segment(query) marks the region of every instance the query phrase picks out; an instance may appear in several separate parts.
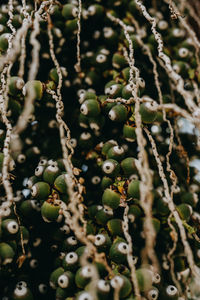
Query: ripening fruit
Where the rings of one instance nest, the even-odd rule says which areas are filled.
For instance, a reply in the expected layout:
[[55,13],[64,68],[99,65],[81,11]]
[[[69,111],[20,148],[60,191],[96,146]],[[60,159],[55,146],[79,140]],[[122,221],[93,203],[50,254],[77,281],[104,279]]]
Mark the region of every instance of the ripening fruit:
[[112,159],[107,159],[107,160],[103,162],[102,166],[102,170],[104,173],[106,175],[110,177],[114,177],[118,175],[120,170],[120,166],[118,162],[116,160]]
[[67,185],[66,181],[67,179],[66,177],[68,176],[66,172],[65,174],[62,174],[57,177],[54,182],[54,186],[56,190],[62,194],[67,194]]
[[135,163],[135,158],[131,157],[128,157],[121,161],[121,167],[123,171],[126,176],[129,176],[137,172],[136,166]]
[[32,293],[30,289],[26,286],[17,286],[14,291],[12,297],[13,300],[34,300],[34,298]]
[[50,187],[48,183],[42,181],[38,181],[40,182],[37,182],[32,186],[31,191],[31,195],[35,198],[40,200],[44,200],[49,196],[50,192]]
[[2,231],[5,236],[9,237],[9,238],[14,236],[18,231],[19,230],[19,226],[16,220],[12,219],[7,219],[3,220],[1,225],[2,227]]
[[87,265],[85,266],[80,268],[76,273],[75,278],[76,286],[79,288],[83,288],[89,283],[92,278],[94,274],[94,271],[92,266],[88,265],[87,267]]
[[94,99],[89,99],[85,101],[84,101],[80,108],[80,112],[84,115],[88,117],[97,117],[95,116],[99,115],[100,111],[100,106],[98,101]]
[[8,48],[8,42],[10,35],[11,34],[5,33],[1,35],[0,36],[0,50],[1,52],[5,52]]
[[79,264],[79,258],[77,254],[78,253],[71,251],[73,252],[68,252],[63,259],[63,263],[62,264],[65,270],[69,270],[72,271],[76,270]]
[[12,262],[15,255],[15,253],[12,247],[8,244],[4,242],[0,243],[0,258],[3,265],[4,265],[8,264]]
[[119,207],[120,201],[120,194],[116,192],[115,191],[108,188],[104,191],[102,198],[102,201],[103,205],[110,207],[112,209],[117,209]]
[[128,196],[133,198],[140,199],[140,181],[138,180],[132,180],[128,185],[128,191],[127,189]]
[[120,122],[124,122],[128,119],[127,118],[128,113],[126,107],[122,104],[118,104],[116,105],[110,110],[108,114],[109,118],[113,121]]
[[32,99],[36,100],[40,100],[42,99],[44,87],[42,82],[38,80],[31,80],[26,83],[23,89],[23,92],[24,96],[27,96],[31,98]]
[[150,102],[145,102],[140,105],[140,110],[141,118],[143,123],[151,123],[156,119],[157,113],[157,109],[156,105],[154,105]]
[[111,240],[108,234],[100,233],[95,236],[95,238],[94,243],[98,250],[98,252],[105,252],[110,248],[111,244]]
[[128,245],[125,241],[125,239],[123,242],[123,239],[119,239],[119,241],[114,242],[110,249],[109,254],[111,260],[117,264],[125,264],[127,261]]
[[62,9],[62,13],[63,17],[67,20],[75,18],[78,16],[78,11],[77,7],[71,4],[65,4]]
[[60,205],[56,205],[47,201],[46,201],[42,204],[41,208],[41,212],[42,218],[45,220],[43,221],[49,222],[56,221],[59,216]]
[[21,92],[24,85],[25,84],[23,79],[19,77],[15,76],[11,77],[10,78],[8,88],[9,90],[9,94],[13,96],[16,96]]
[[60,276],[64,273],[64,269],[61,267],[60,267],[56,269],[50,274],[50,278],[49,283],[51,287],[51,288],[56,289],[58,286],[58,280],[59,276]]
[[120,288],[119,291],[119,295],[122,299],[127,297],[131,292],[132,288],[130,280],[125,276],[121,275],[117,275],[113,277],[110,282],[111,286],[113,289]]

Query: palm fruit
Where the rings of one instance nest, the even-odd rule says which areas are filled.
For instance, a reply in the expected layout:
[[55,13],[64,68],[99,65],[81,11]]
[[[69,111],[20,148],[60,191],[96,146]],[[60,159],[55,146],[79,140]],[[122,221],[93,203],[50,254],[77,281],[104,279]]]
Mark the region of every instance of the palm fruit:
[[80,112],[84,115],[88,117],[97,117],[95,116],[99,115],[100,111],[100,106],[97,100],[93,99],[89,99],[83,102],[85,103],[82,104],[80,108]]
[[122,55],[119,53],[114,53],[113,57],[112,58],[112,63],[113,67],[114,67],[118,69],[124,68],[127,64],[127,62],[123,55]]
[[114,242],[110,249],[109,254],[111,260],[117,264],[122,264],[126,263],[127,259],[128,248],[128,244],[121,238],[117,238]]
[[64,273],[64,269],[61,267],[60,267],[56,269],[50,274],[50,282],[49,280],[50,286],[54,289],[56,289],[58,286],[58,278]]
[[13,300],[21,300],[19,299],[26,300],[32,300],[34,299],[33,295],[31,291],[28,287],[24,286],[18,286],[14,289],[12,297]]
[[97,223],[104,226],[107,222],[107,221],[113,217],[113,209],[109,207],[105,207],[97,211],[96,215],[96,219]]
[[78,16],[78,11],[77,7],[71,4],[65,4],[62,9],[62,13],[63,17],[67,20],[75,18]]
[[30,189],[31,189],[34,184],[39,181],[39,178],[38,177],[34,175],[35,176],[32,176],[27,180],[26,187]]
[[56,190],[62,194],[66,194],[67,192],[67,186],[66,179],[67,181],[66,177],[68,176],[66,172],[65,174],[62,174],[57,177],[54,182],[54,186]]
[[2,230],[3,234],[4,235],[10,238],[14,236],[18,232],[19,228],[19,226],[16,220],[12,219],[5,219],[4,221],[3,219],[1,226],[2,226]]
[[111,178],[106,176],[104,176],[101,181],[101,186],[103,190],[109,187],[110,187],[110,184],[111,186],[113,182]]
[[110,110],[108,114],[109,118],[113,121],[120,122],[124,122],[128,119],[127,118],[128,113],[126,107],[122,104],[118,104],[116,105]]
[[115,82],[115,81],[111,81],[107,83],[105,87],[105,94],[115,98],[119,96],[121,96],[121,91],[123,87],[122,85]]
[[102,165],[102,170],[107,176],[114,177],[118,175],[120,170],[120,166],[118,162],[116,160],[112,159],[108,159],[104,161]]
[[105,123],[105,117],[100,115],[96,117],[90,117],[88,120],[90,128],[96,132],[99,132],[103,127]]
[[128,188],[127,192],[128,196],[133,198],[140,199],[140,181],[138,180],[133,180],[128,184]]
[[87,266],[86,264],[86,266],[79,268],[76,273],[75,278],[75,282],[77,287],[80,288],[84,288],[89,282],[92,278],[94,273],[93,267],[91,266]]
[[85,291],[84,291],[77,293],[75,300],[84,300],[82,299],[87,300],[92,300],[93,298],[91,294]]
[[94,5],[90,5],[87,10],[89,16],[92,16],[98,19],[102,17],[103,15],[104,9],[102,5],[98,4],[92,4]]
[[75,236],[70,236],[66,238],[63,242],[62,247],[63,251],[69,251],[67,252],[73,251],[77,248],[78,242],[78,241]]
[[4,33],[0,35],[0,50],[1,52],[5,52],[7,50],[8,46],[8,42],[10,35],[11,34],[5,33]]
[[151,286],[153,287],[146,293],[147,295],[147,299],[150,300],[157,300],[159,296],[159,290],[155,287]]
[[63,259],[63,264],[62,264],[64,269],[67,270],[73,271],[76,270],[79,264],[79,260],[78,256],[76,252],[68,252]]
[[123,236],[122,221],[121,219],[112,219],[107,222],[107,226],[109,231],[112,236]]
[[31,195],[35,198],[40,200],[44,200],[49,196],[50,192],[50,187],[48,183],[41,181],[36,182],[32,187],[31,190]]
[[123,147],[118,146],[114,146],[110,148],[107,153],[107,158],[109,159],[113,159],[117,161],[119,161],[123,159],[125,152],[123,148]]
[[74,276],[70,271],[66,271],[61,275],[59,276],[57,281],[60,288],[61,287],[63,289],[69,290],[73,288],[72,287],[74,280]]
[[126,176],[129,176],[133,174],[137,171],[135,163],[135,159],[132,157],[128,157],[121,161],[121,167],[123,171]]
[[104,206],[107,206],[111,208],[112,209],[117,209],[120,203],[120,194],[108,188],[104,191],[102,198],[102,202]]
[[177,73],[184,77],[187,77],[188,75],[188,65],[184,62],[181,60],[177,60],[179,61],[174,61],[173,66],[173,70]]
[[44,86],[43,85],[41,81],[37,80],[30,80],[32,81],[28,81],[25,85],[23,89],[23,93],[26,97],[26,95],[29,97],[33,98],[35,100],[41,100],[41,99],[43,95]]
[[80,147],[84,149],[88,149],[92,148],[93,142],[92,135],[88,132],[84,132],[80,135],[78,143]]
[[32,199],[34,200],[26,200],[21,203],[20,207],[20,211],[24,217],[32,218],[35,217],[40,210],[40,203],[36,200]]
[[22,78],[15,76],[13,76],[12,78],[11,76],[8,87],[9,90],[9,94],[13,96],[16,96],[21,92],[24,85],[24,82]]
[[1,242],[0,245],[0,258],[2,265],[10,264],[12,262],[15,255],[15,253],[12,247],[8,244],[4,242]]
[[45,222],[49,222],[56,221],[58,219],[59,215],[60,206],[57,204],[51,203],[50,201],[46,201],[42,204],[41,208],[41,212],[42,218],[43,218]]
[[43,175],[43,180],[48,183],[51,184],[53,184],[56,178],[59,176],[60,172],[59,168],[55,165],[54,164],[52,165],[48,165],[50,166],[46,167],[42,175]]
[[[173,286],[172,267],[185,298],[194,300],[200,298],[198,279],[194,278],[192,274],[199,271],[200,261],[200,245],[198,241],[200,216],[199,211],[199,199],[200,189],[198,135],[199,125],[199,93],[198,88],[200,80],[198,49],[197,1],[177,1],[173,11],[165,1],[146,1],[141,2],[123,0],[89,1],[67,0],[49,4],[41,0],[35,7],[32,1],[27,0],[25,6],[18,0],[13,1],[3,0],[0,5],[0,70],[1,76],[0,163],[0,287],[2,299],[43,299],[72,300],[115,299],[138,300],[132,282],[132,271],[127,256],[132,252],[126,239],[128,232],[133,239],[133,253],[132,260],[136,267],[136,276],[142,300],[169,299],[181,300],[183,296],[178,294],[179,287]],[[151,241],[151,236],[144,224],[149,213],[156,234],[156,243]],[[149,189],[153,201],[141,202],[144,187]],[[176,214],[172,215],[173,206],[168,202],[166,185],[168,183]],[[162,277],[155,271],[154,260],[148,253],[155,253]],[[169,171],[168,161],[177,178],[176,188],[170,186],[175,175]],[[8,166],[2,169],[4,156],[9,152]],[[175,240],[176,248],[169,263],[168,256]],[[181,22],[170,21],[180,16],[187,16]],[[87,268],[97,269],[99,279]],[[142,125],[135,115],[138,107]],[[156,26],[152,27],[150,19],[155,20]],[[24,128],[19,127],[25,116]],[[135,96],[135,84],[137,88],[137,100]],[[163,121],[165,110],[167,122]],[[81,275],[86,263],[87,269]],[[195,271],[190,269],[195,264]],[[166,181],[163,187],[164,176]]]
[[117,146],[117,142],[113,140],[108,140],[110,141],[105,142],[101,150],[101,153],[106,156],[110,148],[115,147],[113,146]]
[[151,288],[153,281],[152,277],[152,273],[148,269],[144,268],[141,268],[136,270],[136,276],[138,283],[140,291],[147,291]]
[[127,296],[131,293],[132,287],[131,289],[131,284],[130,280],[126,277],[120,274],[113,277],[110,282],[112,288],[115,289],[119,288],[119,294],[120,298],[125,299],[123,298],[129,297]]
[[167,300],[171,299],[176,300],[178,300],[179,296],[179,294],[177,288],[173,285],[169,285],[167,286],[161,291],[162,297],[163,297]]
[[186,204],[182,203],[184,204],[181,204],[177,206],[177,210],[181,218],[182,219],[186,221],[187,222],[188,222],[191,216],[192,212],[192,207],[190,205]]
[[133,204],[129,206],[128,217],[130,221],[130,222],[134,222],[136,218],[140,217],[142,214],[142,212],[139,206],[134,204]]
[[135,132],[136,128],[135,127],[125,124],[124,123],[123,132],[123,136],[126,140],[126,141],[130,142],[134,142],[136,139],[136,130]]
[[[103,299],[107,299],[109,296],[111,288],[109,282],[102,279],[101,279],[96,282],[95,283],[95,287],[97,291],[97,295],[100,300]],[[91,286],[90,282],[86,287],[85,289],[89,291],[90,291]]]
[[149,102],[145,102],[140,105],[140,113],[142,121],[143,122],[149,124],[147,123],[151,123],[156,119],[157,111],[156,105],[152,104],[154,103]]
[[95,238],[94,243],[98,250],[98,252],[105,252],[110,248],[111,244],[111,240],[108,234],[100,233],[95,236]]

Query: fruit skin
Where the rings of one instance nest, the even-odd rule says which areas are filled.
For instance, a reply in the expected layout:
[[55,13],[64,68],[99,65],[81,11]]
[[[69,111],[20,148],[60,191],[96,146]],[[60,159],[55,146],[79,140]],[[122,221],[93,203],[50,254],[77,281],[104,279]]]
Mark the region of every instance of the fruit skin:
[[65,173],[66,174],[62,174],[57,177],[54,182],[54,186],[56,189],[57,190],[62,194],[66,194],[67,193],[67,189],[66,178],[67,174]]
[[35,197],[35,198],[40,200],[44,200],[49,196],[50,192],[50,187],[48,183],[41,181],[37,182],[32,186],[31,192],[33,197]]
[[128,196],[133,198],[140,199],[140,181],[138,180],[132,180],[128,185],[128,191],[127,189]]
[[83,288],[90,282],[91,278],[90,274],[89,276],[85,276],[84,273],[84,272],[86,269],[86,267],[82,267],[78,269],[75,276],[75,282],[77,287],[79,288]]
[[41,213],[44,220],[48,222],[56,221],[59,215],[60,206],[56,205],[53,204],[48,202],[49,201],[45,201],[42,205],[41,209]]
[[[12,298],[14,300],[34,300],[33,294],[32,293],[30,289],[26,286],[27,287],[21,287],[23,288],[16,287],[13,293]],[[24,288],[24,293],[22,296],[21,293],[23,291]]]
[[70,4],[65,4],[62,9],[62,13],[63,17],[67,20],[75,18],[77,15],[77,9],[74,5]]
[[4,242],[0,243],[0,258],[3,265],[5,265],[12,262],[13,259],[15,255],[15,253],[12,247],[8,244]]
[[125,122],[127,119],[128,114],[127,110],[123,104],[118,104],[120,105],[116,105],[110,110],[108,115],[109,117],[112,121],[121,122]]
[[142,103],[140,106],[140,111],[139,109],[141,116],[142,122],[146,124],[152,123],[156,118],[157,114],[157,111],[156,110],[152,108],[151,104],[147,102],[148,103]]
[[123,238],[124,233],[123,235],[122,224],[122,220],[120,219],[112,219],[107,222],[107,226],[109,231],[112,236],[122,236]]
[[112,159],[107,159],[107,160],[103,162],[102,166],[102,170],[107,176],[114,177],[118,175],[120,171],[120,166],[118,162],[116,160]]
[[136,170],[135,159],[132,157],[128,157],[121,161],[121,166],[123,171],[126,176],[129,176],[135,173],[137,169]]
[[[109,253],[110,259],[117,264],[126,264],[127,260],[127,253],[128,247],[125,240],[121,238],[117,238],[116,240],[111,247]],[[122,251],[121,249],[122,247]]]
[[136,276],[138,283],[140,291],[142,292],[146,291],[150,289],[152,285],[152,276],[151,272],[148,269],[142,268],[136,270]]
[[46,167],[43,173],[43,180],[48,183],[51,184],[53,184],[55,180],[60,174],[61,172],[58,167],[54,167],[54,169],[52,169],[52,166],[48,166],[47,169]]
[[124,124],[123,131],[123,137],[129,142],[134,142],[136,139],[136,128],[129,125]]
[[23,79],[19,78],[21,77],[16,76],[12,76],[10,79],[8,87],[9,89],[9,94],[13,96],[16,96],[22,89],[24,85],[24,83]]
[[8,40],[9,34],[5,33],[1,35],[0,36],[0,51],[5,52],[7,50],[8,46]]
[[63,274],[64,273],[64,269],[61,267],[60,267],[56,269],[50,274],[50,279],[49,283],[50,281],[50,286],[54,289],[56,289],[58,286],[57,279],[58,281],[59,276]]
[[119,207],[120,201],[120,194],[112,190],[107,188],[104,192],[102,197],[102,201],[103,205],[105,205],[113,209],[117,209]]
[[[116,275],[113,279],[112,277],[111,284],[112,288],[114,284],[113,281],[119,277],[121,280],[122,278],[122,287],[121,285],[120,290],[119,294],[120,298],[124,299],[124,298],[128,297],[128,296],[131,292],[132,288],[130,280],[125,276],[124,276],[120,274],[118,275]],[[118,286],[118,283],[117,284]]]
[[41,81],[37,80],[32,80],[30,81],[29,81],[25,84],[24,89],[24,94],[27,95],[31,95],[31,98],[32,96],[34,100],[40,100],[42,99],[44,87]]
[[81,106],[80,110],[82,114],[86,115],[88,117],[95,117],[99,115],[100,111],[100,106],[97,100],[93,99],[89,99],[85,101],[84,102]]

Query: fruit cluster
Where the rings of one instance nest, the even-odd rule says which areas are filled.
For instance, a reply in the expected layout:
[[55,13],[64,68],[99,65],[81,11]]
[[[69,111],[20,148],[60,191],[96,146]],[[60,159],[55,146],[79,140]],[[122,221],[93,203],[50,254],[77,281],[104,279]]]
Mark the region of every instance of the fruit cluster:
[[196,12],[199,4],[175,1],[105,0],[63,0],[31,1],[8,0],[0,4],[0,234],[0,295],[2,300],[31,300],[35,299],[78,300],[117,299],[134,300],[194,300],[200,298],[200,219],[199,208],[200,182],[199,173],[200,91],[200,62],[198,32],[200,26]]

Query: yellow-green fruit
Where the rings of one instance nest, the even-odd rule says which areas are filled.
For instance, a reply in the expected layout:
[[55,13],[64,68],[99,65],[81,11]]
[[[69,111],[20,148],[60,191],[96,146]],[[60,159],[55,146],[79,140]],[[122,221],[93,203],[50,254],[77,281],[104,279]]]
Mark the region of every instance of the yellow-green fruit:
[[105,205],[113,209],[117,209],[120,203],[120,194],[112,190],[107,188],[104,192],[102,197],[102,201],[103,205]]
[[41,212],[43,219],[47,222],[49,222],[56,221],[59,215],[60,206],[58,205],[53,204],[47,201],[45,201],[42,206],[41,208]]

